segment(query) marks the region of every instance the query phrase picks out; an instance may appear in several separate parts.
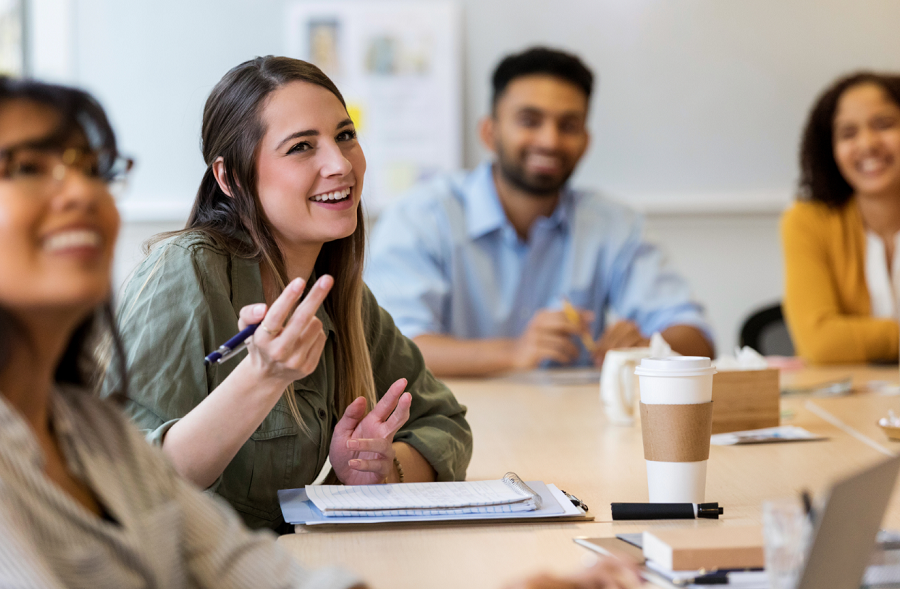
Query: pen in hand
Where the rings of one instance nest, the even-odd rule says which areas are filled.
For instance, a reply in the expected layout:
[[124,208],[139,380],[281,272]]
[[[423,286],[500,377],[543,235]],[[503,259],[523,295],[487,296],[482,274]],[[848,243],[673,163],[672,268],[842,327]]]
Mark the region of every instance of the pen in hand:
[[[563,311],[568,321],[576,326],[583,327],[581,316],[572,304],[565,297],[562,300]],[[593,353],[596,347],[596,344],[587,331],[582,331],[580,335],[582,343],[588,351],[588,352]]]
[[226,361],[245,349],[247,346],[247,340],[255,333],[260,323],[250,325],[242,330],[223,344],[215,351],[206,356],[204,360],[204,365],[209,365],[219,363]]

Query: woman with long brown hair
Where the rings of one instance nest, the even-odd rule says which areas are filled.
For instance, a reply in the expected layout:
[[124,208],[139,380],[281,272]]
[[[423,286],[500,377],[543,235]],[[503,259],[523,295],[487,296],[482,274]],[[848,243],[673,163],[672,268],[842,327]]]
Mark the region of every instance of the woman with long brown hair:
[[[245,62],[228,72],[209,95],[203,115],[202,150],[207,167],[185,230],[162,236],[126,285],[119,309],[119,325],[126,346],[131,386],[126,408],[134,420],[169,455],[179,473],[226,498],[252,527],[284,527],[275,491],[311,484],[330,457],[333,478],[345,484],[463,479],[471,453],[471,434],[462,408],[449,390],[428,372],[415,345],[401,335],[361,280],[366,239],[360,202],[366,162],[339,90],[318,68],[301,60],[268,56]],[[204,366],[203,357],[248,324],[260,324],[245,354],[223,363]]]
[[783,216],[781,227],[785,261],[784,313],[798,355],[814,363],[896,361],[898,357],[900,306],[900,143],[900,75],[861,72],[838,79],[822,93],[811,110],[801,143],[801,198]]
[[[113,403],[99,401],[90,392],[100,374],[95,345],[100,338],[112,341],[116,395],[126,393],[122,347],[116,333],[109,302],[113,251],[120,221],[110,189],[122,183],[131,163],[117,153],[116,139],[100,104],[79,90],[0,76],[0,487],[0,587],[123,589],[149,587],[362,589],[366,585],[353,573],[333,568],[304,570],[265,532],[250,533],[227,505],[202,493],[178,476],[157,449],[149,446]],[[535,576],[515,586],[532,589],[607,587],[637,587],[637,575],[611,558],[569,577]],[[273,320],[274,306],[265,319]]]

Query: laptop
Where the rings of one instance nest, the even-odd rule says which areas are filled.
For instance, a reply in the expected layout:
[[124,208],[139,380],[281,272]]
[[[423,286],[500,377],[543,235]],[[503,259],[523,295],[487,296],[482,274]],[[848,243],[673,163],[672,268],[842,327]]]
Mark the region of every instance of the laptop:
[[900,456],[879,463],[835,484],[830,491],[824,508],[816,523],[816,527],[803,571],[796,589],[859,589],[862,579],[876,543],[876,536],[888,504],[900,467]]

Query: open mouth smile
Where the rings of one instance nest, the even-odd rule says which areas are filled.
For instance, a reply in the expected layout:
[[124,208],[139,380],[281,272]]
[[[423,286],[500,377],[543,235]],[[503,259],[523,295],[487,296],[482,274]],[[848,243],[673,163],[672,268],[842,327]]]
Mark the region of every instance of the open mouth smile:
[[316,195],[310,198],[311,201],[316,202],[338,202],[346,200],[351,195],[351,188],[349,187],[344,189],[327,193]]

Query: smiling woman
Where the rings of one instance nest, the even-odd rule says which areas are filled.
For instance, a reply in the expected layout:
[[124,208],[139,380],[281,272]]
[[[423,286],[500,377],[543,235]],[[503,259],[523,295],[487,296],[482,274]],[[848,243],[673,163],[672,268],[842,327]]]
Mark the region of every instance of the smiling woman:
[[111,338],[117,362],[117,393],[124,393],[124,355],[112,322],[109,302],[111,265],[119,220],[110,188],[122,182],[132,162],[118,155],[115,138],[101,107],[89,96],[79,90],[0,77],[0,344],[0,587],[91,587],[98,589],[183,586],[188,578],[195,587],[362,587],[354,575],[334,569],[305,572],[265,534],[250,533],[230,509],[206,496],[178,477],[159,451],[151,448],[114,405],[94,398],[90,389],[99,370],[93,344],[100,338]]
[[[463,479],[471,453],[471,431],[453,394],[428,371],[416,346],[402,335],[362,282],[365,238],[361,200],[366,161],[339,90],[317,67],[302,61],[270,56],[247,61],[228,72],[212,91],[204,109],[201,146],[207,166],[186,230],[161,236],[125,287],[119,318],[133,383],[126,408],[134,419],[169,456],[181,474],[228,499],[250,526],[287,530],[277,500],[276,490],[310,485],[330,458],[332,478],[347,484]],[[246,325],[260,324],[244,356],[205,368],[202,359]]]
[[804,134],[801,150],[801,185],[805,198],[784,214],[782,225],[786,277],[784,311],[796,349],[801,356],[816,363],[897,360],[900,307],[900,159],[900,76],[860,73],[839,80],[824,92],[812,109]]

